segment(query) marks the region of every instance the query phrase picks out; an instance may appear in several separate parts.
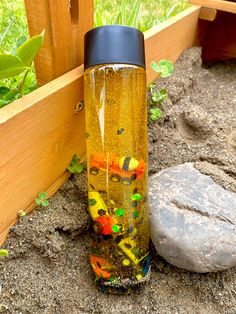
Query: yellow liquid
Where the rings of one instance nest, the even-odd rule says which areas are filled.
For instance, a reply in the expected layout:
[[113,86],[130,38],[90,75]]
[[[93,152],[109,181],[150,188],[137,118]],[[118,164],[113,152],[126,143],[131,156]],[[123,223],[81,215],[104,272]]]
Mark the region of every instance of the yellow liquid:
[[147,199],[147,115],[146,92],[146,74],[144,69],[138,66],[119,64],[101,65],[86,69],[84,77],[84,86],[86,121],[88,175],[89,211],[94,223],[90,252],[90,262],[100,285],[119,286],[126,285],[130,286],[143,281],[148,276],[150,265],[150,259],[148,255],[149,245],[149,233]]

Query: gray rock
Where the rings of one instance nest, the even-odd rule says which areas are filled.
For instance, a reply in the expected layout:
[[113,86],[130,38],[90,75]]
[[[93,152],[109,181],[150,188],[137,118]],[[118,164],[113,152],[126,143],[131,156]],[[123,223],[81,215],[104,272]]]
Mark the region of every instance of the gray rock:
[[226,190],[214,182],[211,177],[202,174],[194,167],[192,163],[188,163],[166,169],[150,177],[149,186],[150,218],[150,224],[151,238],[159,255],[163,257],[170,263],[186,270],[204,273],[221,270],[236,266],[236,194]]

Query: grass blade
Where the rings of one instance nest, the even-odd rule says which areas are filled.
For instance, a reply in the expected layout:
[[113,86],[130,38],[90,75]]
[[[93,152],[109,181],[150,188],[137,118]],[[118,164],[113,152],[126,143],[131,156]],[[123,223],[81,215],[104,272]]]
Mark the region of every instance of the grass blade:
[[117,25],[122,25],[122,18],[121,13],[120,11],[115,19],[114,24]]
[[126,21],[126,13],[127,1],[125,0],[123,0],[121,4],[120,10],[121,20],[121,25],[125,25]]
[[141,1],[139,0],[137,0],[133,7],[133,9],[132,9],[129,17],[127,22],[127,26],[137,27],[139,26],[139,22],[141,7]]
[[177,3],[174,3],[172,7],[169,8],[166,14],[166,19],[168,19],[174,11],[179,4],[179,2],[175,2]]
[[105,25],[104,21],[103,21],[101,16],[99,12],[96,12],[94,19],[94,27],[99,27]]

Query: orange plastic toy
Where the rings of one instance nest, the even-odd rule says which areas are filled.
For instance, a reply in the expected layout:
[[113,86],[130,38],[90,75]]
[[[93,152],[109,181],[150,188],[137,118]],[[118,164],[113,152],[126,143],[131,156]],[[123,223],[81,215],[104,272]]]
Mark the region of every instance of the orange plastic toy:
[[137,161],[134,157],[122,157],[120,158],[113,154],[108,154],[96,153],[91,156],[90,165],[90,174],[94,175],[98,174],[100,170],[109,171],[110,175],[110,180],[114,182],[119,182],[120,180],[122,184],[130,185],[135,179],[142,179],[145,169],[145,164],[144,160]]
[[105,235],[108,235],[113,233],[112,227],[114,224],[115,223],[113,218],[110,216],[102,216],[98,218],[96,218],[96,220],[101,226],[101,233]]
[[93,255],[91,255],[90,258],[90,262],[94,271],[95,272],[97,276],[102,277],[106,279],[110,279],[111,276],[112,275],[105,270],[110,270],[112,267],[113,266],[104,259]]

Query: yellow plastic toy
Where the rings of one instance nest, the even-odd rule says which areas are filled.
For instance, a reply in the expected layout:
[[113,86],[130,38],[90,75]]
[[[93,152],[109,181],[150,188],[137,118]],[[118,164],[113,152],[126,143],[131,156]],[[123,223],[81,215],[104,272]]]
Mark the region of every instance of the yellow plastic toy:
[[134,263],[134,264],[138,264],[140,260],[140,259],[137,258],[133,252],[132,254],[132,249],[133,249],[137,246],[136,242],[132,239],[131,238],[128,238],[121,240],[118,245],[123,251]]
[[98,192],[93,191],[88,193],[89,199],[88,201],[89,205],[89,212],[92,218],[93,219],[95,220],[97,218],[101,216],[102,215],[98,212],[100,211],[104,211],[103,214],[104,215],[109,215],[109,213],[105,204],[101,196]]

